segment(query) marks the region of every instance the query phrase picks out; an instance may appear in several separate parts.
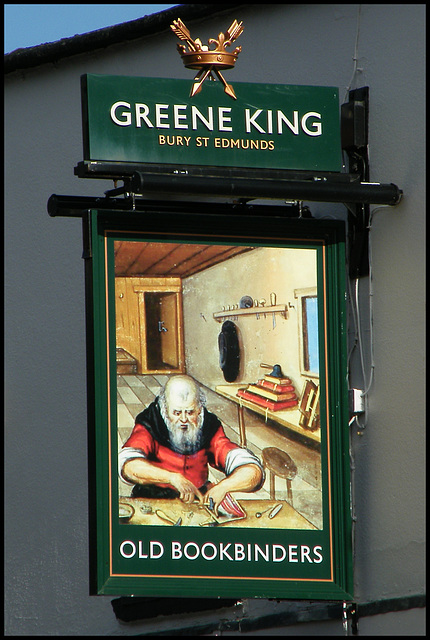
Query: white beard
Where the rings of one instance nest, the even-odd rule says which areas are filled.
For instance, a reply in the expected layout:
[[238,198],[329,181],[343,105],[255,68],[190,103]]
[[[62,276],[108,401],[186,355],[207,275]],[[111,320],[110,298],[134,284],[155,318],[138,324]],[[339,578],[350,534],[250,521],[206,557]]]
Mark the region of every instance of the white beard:
[[168,429],[172,448],[174,451],[183,455],[191,455],[197,452],[200,448],[202,437],[202,427],[204,419],[204,412],[202,407],[198,416],[197,426],[194,426],[191,422],[187,422],[187,430],[183,430],[175,426],[169,418],[168,416],[163,401],[160,404],[160,411],[163,419]]

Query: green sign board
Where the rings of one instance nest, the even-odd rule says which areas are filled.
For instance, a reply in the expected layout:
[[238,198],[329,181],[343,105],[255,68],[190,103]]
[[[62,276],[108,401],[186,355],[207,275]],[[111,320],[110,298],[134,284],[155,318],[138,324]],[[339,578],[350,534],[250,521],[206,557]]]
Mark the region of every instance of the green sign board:
[[340,172],[341,166],[340,123],[338,89],[331,87],[243,83],[234,83],[236,101],[225,94],[219,82],[205,81],[202,91],[193,97],[189,97],[191,81],[170,79],[96,75],[82,75],[83,128],[84,136],[84,161],[90,161],[258,168]]
[[[352,551],[349,479],[344,224],[331,220],[291,220],[287,223],[276,207],[255,207],[246,220],[232,208],[190,203],[186,210],[149,203],[147,212],[88,212],[86,264],[88,311],[90,447],[89,451],[92,590],[95,594],[208,597],[249,597],[345,600],[352,599]],[[186,423],[188,440],[175,430],[182,400],[169,384],[192,384],[205,394],[193,395]]]

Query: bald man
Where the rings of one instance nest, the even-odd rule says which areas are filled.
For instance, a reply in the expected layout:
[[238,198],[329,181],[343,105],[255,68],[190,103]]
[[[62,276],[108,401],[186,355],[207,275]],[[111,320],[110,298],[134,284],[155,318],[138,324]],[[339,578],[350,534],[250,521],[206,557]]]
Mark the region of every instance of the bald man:
[[[133,484],[132,497],[163,498],[179,498],[187,504],[197,499],[208,504],[212,498],[216,514],[219,506],[227,493],[232,491],[251,492],[258,490],[264,482],[264,473],[261,463],[253,453],[233,443],[225,434],[220,420],[206,409],[204,394],[194,379],[185,375],[178,375],[170,378],[159,395],[136,419],[133,431],[119,454],[119,475],[127,484]],[[224,472],[226,477],[214,485],[208,481],[209,465]]]

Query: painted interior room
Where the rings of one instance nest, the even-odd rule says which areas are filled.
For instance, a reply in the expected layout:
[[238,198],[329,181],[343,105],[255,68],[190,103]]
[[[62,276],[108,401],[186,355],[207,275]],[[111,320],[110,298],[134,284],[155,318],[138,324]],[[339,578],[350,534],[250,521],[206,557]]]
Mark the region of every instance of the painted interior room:
[[[207,408],[220,418],[229,438],[254,452],[264,462],[263,450],[271,448],[288,453],[296,469],[289,480],[267,470],[265,482],[256,497],[286,501],[316,528],[322,527],[321,462],[321,432],[318,410],[319,379],[317,253],[314,248],[158,242],[116,240],[114,244],[118,446],[122,447],[130,434],[137,414],[154,399],[170,375],[185,373],[192,376],[203,388],[207,399]],[[247,390],[273,374],[289,380],[290,395],[285,407],[257,404],[252,400],[237,395],[239,390]],[[233,325],[238,349],[233,371],[223,368],[233,346],[220,341],[225,324]],[[119,494],[128,496],[131,488],[119,479]],[[219,479],[218,471],[211,469],[211,478]],[[313,422],[308,421],[313,408]]]

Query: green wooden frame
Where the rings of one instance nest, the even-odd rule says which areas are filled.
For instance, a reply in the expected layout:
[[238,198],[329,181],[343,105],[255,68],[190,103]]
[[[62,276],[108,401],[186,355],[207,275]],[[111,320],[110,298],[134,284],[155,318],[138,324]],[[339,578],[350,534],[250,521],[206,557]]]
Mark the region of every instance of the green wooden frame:
[[[222,204],[149,203],[145,211],[124,212],[93,210],[84,219],[85,236],[88,364],[90,559],[90,590],[91,594],[196,597],[279,598],[345,601],[353,599],[352,524],[350,508],[350,484],[347,373],[347,346],[345,243],[345,224],[339,221],[289,218],[285,207],[267,206],[240,207]],[[318,548],[323,562],[246,562],[208,562],[200,556],[195,560],[171,560],[169,546],[173,538],[184,546],[192,539],[200,548],[209,541],[216,546],[233,544],[239,528],[156,527],[137,525],[120,525],[115,514],[117,478],[115,462],[117,456],[115,343],[113,242],[115,238],[144,239],[182,243],[195,242],[306,248],[316,249],[319,320],[321,403],[321,447],[324,523],[322,529],[313,531],[293,529],[240,529],[240,540],[245,548],[266,544]],[[162,543],[165,553],[158,561],[139,560],[137,552],[132,558],[119,557],[119,543],[127,540],[145,545],[151,539]]]

